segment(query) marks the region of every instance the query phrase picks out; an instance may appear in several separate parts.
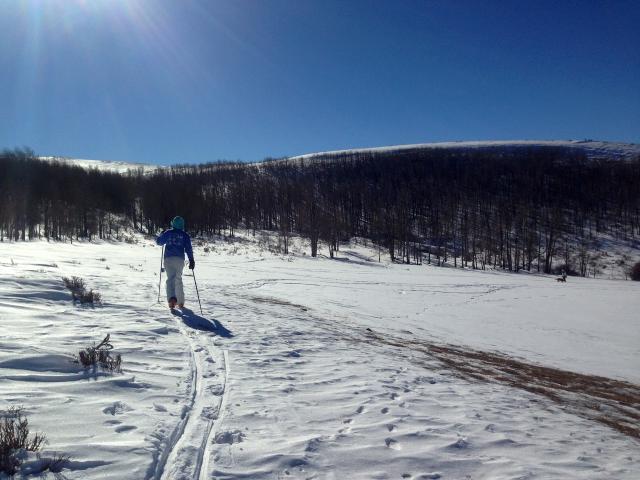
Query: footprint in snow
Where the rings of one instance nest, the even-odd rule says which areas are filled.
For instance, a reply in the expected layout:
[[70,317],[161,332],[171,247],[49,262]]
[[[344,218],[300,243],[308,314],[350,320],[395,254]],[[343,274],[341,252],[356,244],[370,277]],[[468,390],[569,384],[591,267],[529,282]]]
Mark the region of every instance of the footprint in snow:
[[102,409],[102,414],[108,414],[112,415],[121,414],[125,412],[132,411],[133,409],[123,402],[117,401],[111,405]]
[[401,448],[399,442],[391,438],[386,438],[385,441],[386,446],[389,448],[396,450],[400,450]]
[[306,452],[317,452],[319,449],[321,445],[322,441],[320,438],[314,438],[309,441],[305,449]]
[[201,418],[209,420],[214,420],[218,418],[219,412],[218,407],[204,407],[202,410],[201,414]]
[[389,408],[387,407],[385,407],[381,409],[380,413],[385,414],[387,414],[389,412]]
[[235,431],[219,432],[215,437],[215,444],[227,444],[231,445],[235,443],[240,443],[245,439],[245,434],[239,430],[233,430]]
[[459,438],[457,441],[452,444],[451,444],[447,447],[451,448],[462,449],[468,448],[469,444],[467,440],[463,438]]
[[211,394],[215,396],[221,396],[224,392],[224,385],[219,385],[213,384],[215,385],[210,385],[207,387],[207,391]]
[[365,409],[365,407],[363,406],[359,406],[356,411],[357,414],[361,414],[364,413]]
[[115,430],[117,433],[121,433],[130,431],[138,429],[136,428],[138,427],[131,425],[123,425],[115,428]]
[[438,383],[436,379],[432,377],[423,376],[419,376],[415,378],[413,382],[416,384],[423,384],[425,383],[434,384]]

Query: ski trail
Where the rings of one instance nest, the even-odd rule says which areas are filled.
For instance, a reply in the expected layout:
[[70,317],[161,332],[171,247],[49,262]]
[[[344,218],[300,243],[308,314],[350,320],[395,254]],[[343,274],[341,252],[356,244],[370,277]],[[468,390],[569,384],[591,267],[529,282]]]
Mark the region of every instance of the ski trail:
[[223,420],[229,393],[228,383],[230,376],[230,365],[228,351],[226,348],[223,352],[225,375],[225,383],[222,397],[219,408],[219,413],[212,425],[206,440],[205,448],[203,450],[203,457],[199,474],[199,478],[206,478],[209,470],[209,464],[211,455],[212,445],[219,427]]
[[188,406],[183,407],[182,416],[178,424],[166,442],[166,446],[159,457],[154,476],[154,480],[159,480],[162,476],[166,465],[170,455],[173,452],[176,445],[182,437],[191,412],[195,403],[196,397],[198,377],[198,372],[193,351],[191,349],[190,369],[191,383],[192,381],[190,402]]
[[216,355],[211,346],[211,336],[197,333],[187,329],[178,318],[177,324],[180,331],[189,341],[191,353],[192,390],[190,402],[185,405],[182,418],[169,439],[158,463],[155,478],[159,480],[194,480],[205,478],[209,462],[209,447],[216,423],[221,417],[220,413],[225,401],[226,381],[229,370],[228,354],[226,350]]
[[[155,480],[160,480],[164,475],[166,466],[170,456],[174,451],[177,444],[183,436],[187,424],[196,401],[196,395],[198,387],[199,373],[194,351],[192,346],[190,352],[189,364],[190,370],[189,376],[191,384],[190,393],[188,404],[183,407],[180,420],[172,432],[164,443],[164,448],[160,451],[152,477]],[[147,308],[147,313],[151,315],[151,310],[155,308],[159,310],[159,302],[154,302]],[[181,327],[180,332],[189,339]]]
[[169,454],[171,453],[183,434],[186,426],[195,401],[197,377],[197,372],[192,350],[191,354],[191,358],[189,363],[191,368],[191,398],[188,406],[183,407],[182,413],[182,417],[169,437],[166,443],[166,447],[161,453],[155,470],[154,479],[159,480],[161,477],[169,458]]

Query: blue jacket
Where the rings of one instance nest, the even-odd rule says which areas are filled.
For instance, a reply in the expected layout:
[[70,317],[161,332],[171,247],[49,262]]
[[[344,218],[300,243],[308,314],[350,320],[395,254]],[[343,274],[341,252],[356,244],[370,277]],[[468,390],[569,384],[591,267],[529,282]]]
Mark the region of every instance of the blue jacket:
[[157,245],[165,245],[164,256],[165,258],[170,257],[179,257],[184,259],[185,252],[191,262],[193,259],[193,251],[190,236],[182,230],[174,229],[173,228],[163,232],[156,240]]

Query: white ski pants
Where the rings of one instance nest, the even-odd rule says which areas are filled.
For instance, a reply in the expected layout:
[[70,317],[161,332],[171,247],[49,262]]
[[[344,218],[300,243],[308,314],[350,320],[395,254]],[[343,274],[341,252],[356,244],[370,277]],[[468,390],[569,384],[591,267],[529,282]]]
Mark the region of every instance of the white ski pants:
[[183,304],[185,300],[183,287],[182,276],[184,265],[184,258],[176,257],[166,257],[164,260],[164,265],[167,278],[166,279],[166,289],[167,301],[172,297],[176,298],[178,304]]

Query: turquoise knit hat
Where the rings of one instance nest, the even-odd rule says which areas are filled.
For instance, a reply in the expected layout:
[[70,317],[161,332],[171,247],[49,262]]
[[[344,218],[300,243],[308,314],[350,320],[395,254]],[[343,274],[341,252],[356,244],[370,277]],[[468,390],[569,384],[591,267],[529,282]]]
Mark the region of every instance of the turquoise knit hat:
[[174,229],[183,230],[184,230],[184,223],[185,223],[183,218],[179,216],[177,216],[171,221],[171,225]]

